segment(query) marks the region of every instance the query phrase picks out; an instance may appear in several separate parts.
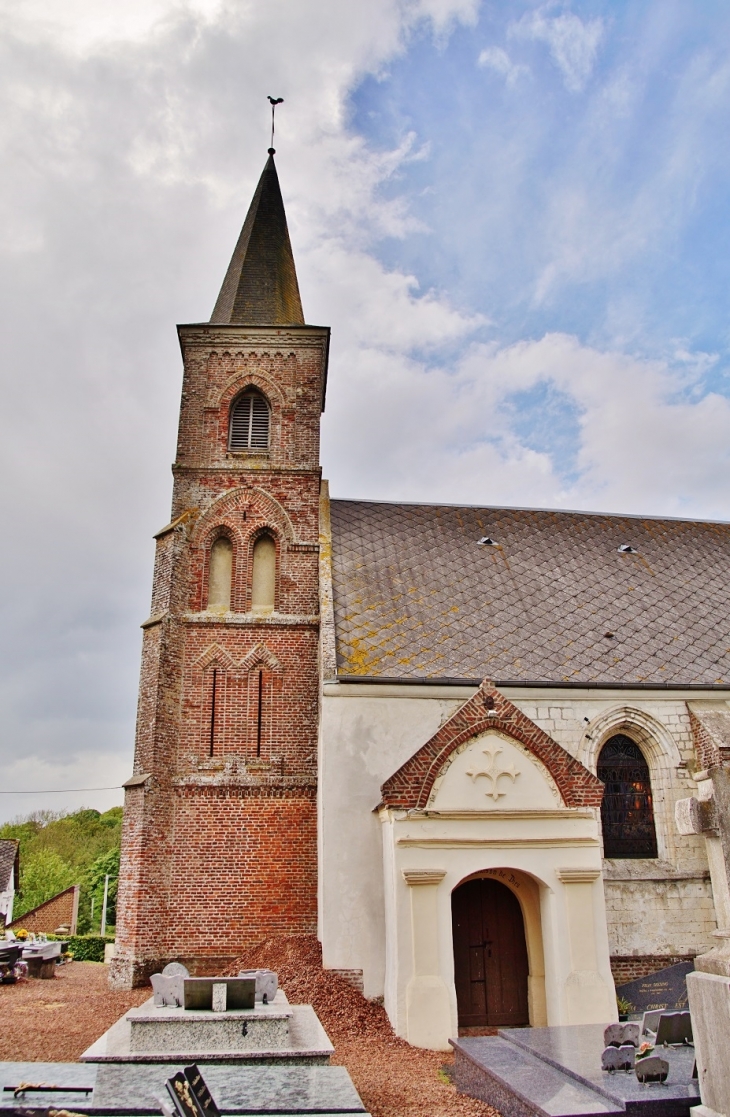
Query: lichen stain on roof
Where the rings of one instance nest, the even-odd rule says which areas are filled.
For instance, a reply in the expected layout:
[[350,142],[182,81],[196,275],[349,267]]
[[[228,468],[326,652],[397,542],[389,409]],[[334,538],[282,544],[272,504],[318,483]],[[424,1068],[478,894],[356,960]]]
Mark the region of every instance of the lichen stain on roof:
[[[338,665],[341,674],[403,678],[442,677],[602,682],[723,683],[730,681],[730,525],[577,513],[331,501],[333,578]],[[499,543],[499,550],[475,544],[486,535]],[[619,546],[630,543],[633,553],[618,553]]]

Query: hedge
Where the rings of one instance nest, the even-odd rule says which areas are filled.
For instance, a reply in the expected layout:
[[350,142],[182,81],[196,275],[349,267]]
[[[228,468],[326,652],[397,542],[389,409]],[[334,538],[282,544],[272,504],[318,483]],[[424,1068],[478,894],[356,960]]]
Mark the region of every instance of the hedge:
[[104,949],[106,944],[114,941],[113,936],[90,935],[64,936],[55,936],[47,935],[48,939],[61,939],[68,943],[68,950],[73,956],[74,960],[100,962],[104,962]]

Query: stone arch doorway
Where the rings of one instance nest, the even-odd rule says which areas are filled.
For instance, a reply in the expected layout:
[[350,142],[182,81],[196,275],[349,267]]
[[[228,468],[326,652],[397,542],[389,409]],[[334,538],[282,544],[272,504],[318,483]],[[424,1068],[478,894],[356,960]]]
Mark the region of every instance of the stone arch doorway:
[[458,1021],[460,1027],[516,1026],[529,1024],[528,989],[528,960],[524,920],[519,900],[507,886],[492,878],[476,878],[459,885],[452,893],[452,925]]

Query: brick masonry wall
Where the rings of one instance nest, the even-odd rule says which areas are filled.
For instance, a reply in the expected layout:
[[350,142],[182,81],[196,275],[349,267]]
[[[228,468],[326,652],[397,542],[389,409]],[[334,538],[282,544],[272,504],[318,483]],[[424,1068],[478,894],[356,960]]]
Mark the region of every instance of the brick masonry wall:
[[14,920],[7,928],[16,932],[21,928],[34,933],[53,933],[57,928],[64,926],[68,927],[71,933],[75,933],[78,907],[78,898],[79,886],[75,884],[47,901]]
[[[134,773],[148,778],[127,791],[118,907],[117,950],[112,967],[113,985],[137,984],[167,960],[183,957],[198,973],[237,957],[243,947],[268,935],[312,934],[316,928],[316,767],[319,690],[319,428],[328,334],[315,326],[300,329],[196,326],[179,330],[185,365],[171,523],[158,534],[150,618],[144,627]],[[269,452],[228,452],[229,409],[241,391],[253,385],[265,394],[272,407]],[[252,547],[264,531],[275,540],[277,564],[275,609],[268,617],[251,612]],[[210,549],[222,533],[233,543],[233,565],[230,613],[206,613]]]
[[665,968],[684,962],[693,961],[694,955],[645,955],[632,957],[612,956],[610,960],[613,978],[617,987],[632,981],[654,974]]

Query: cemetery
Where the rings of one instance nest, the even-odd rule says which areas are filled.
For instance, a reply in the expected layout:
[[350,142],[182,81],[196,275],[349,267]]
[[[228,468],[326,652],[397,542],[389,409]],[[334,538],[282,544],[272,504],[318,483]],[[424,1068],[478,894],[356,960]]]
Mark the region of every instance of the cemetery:
[[[7,836],[0,891],[10,935],[1,947],[0,1109],[22,1117],[244,1117],[336,1117],[730,1117],[730,683],[722,674],[728,640],[730,534],[727,524],[583,512],[333,499],[320,471],[319,429],[327,387],[330,329],[306,323],[272,145],[209,321],[178,326],[184,379],[170,519],[157,533],[150,615],[142,623],[142,667],[133,774],[124,782],[124,816],[79,818],[98,843],[64,867],[85,881],[83,906],[76,883],[24,913],[35,933],[21,945],[13,937],[12,907],[21,837]],[[38,933],[65,896],[69,932],[91,924],[100,897],[104,994],[92,968],[60,973],[65,943]],[[107,902],[114,903],[114,942],[106,944]],[[42,987],[66,986],[62,1002]]]

